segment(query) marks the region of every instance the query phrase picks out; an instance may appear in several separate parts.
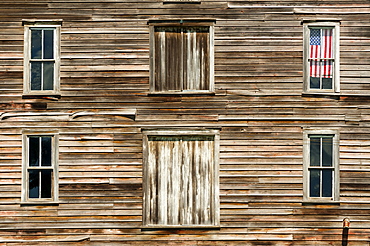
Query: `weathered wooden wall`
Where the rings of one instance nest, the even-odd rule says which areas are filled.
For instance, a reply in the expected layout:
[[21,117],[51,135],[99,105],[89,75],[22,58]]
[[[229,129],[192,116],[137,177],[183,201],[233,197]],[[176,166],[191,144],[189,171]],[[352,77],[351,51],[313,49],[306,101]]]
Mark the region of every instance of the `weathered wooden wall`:
[[[370,130],[370,3],[366,0],[320,1],[306,0],[288,1],[233,1],[201,0],[201,4],[164,4],[160,1],[140,0],[121,1],[117,0],[1,0],[0,8],[0,245],[162,245],[342,245],[342,220],[346,217],[351,219],[347,245],[370,245]],[[220,230],[164,230],[142,231],[142,128],[167,126],[178,127],[220,127],[220,205],[221,211]],[[149,33],[148,20],[170,18],[215,18],[215,95],[197,96],[149,96]],[[48,98],[30,99],[22,98],[23,74],[23,34],[22,19],[63,19],[61,35],[61,97],[58,101]],[[302,96],[302,31],[301,20],[311,18],[341,18],[340,56],[341,60],[341,96]],[[302,126],[327,126],[340,128],[340,205],[302,205]],[[59,178],[60,204],[56,206],[20,206],[21,191],[22,129],[55,129],[59,130]],[[131,111],[125,115],[118,113],[127,110]]]

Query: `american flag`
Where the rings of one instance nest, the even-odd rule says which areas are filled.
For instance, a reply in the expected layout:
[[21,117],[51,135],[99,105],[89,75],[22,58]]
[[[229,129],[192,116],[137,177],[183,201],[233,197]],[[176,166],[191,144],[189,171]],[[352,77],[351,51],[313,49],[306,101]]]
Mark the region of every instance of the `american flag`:
[[310,29],[310,77],[332,78],[333,60],[324,60],[333,58],[333,29]]

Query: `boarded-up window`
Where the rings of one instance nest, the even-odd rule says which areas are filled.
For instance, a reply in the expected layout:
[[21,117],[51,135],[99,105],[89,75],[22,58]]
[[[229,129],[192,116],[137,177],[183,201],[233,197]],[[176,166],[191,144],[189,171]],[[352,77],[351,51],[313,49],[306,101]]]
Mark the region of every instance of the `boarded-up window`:
[[213,90],[212,67],[211,69],[212,57],[211,26],[189,27],[182,27],[174,26],[170,27],[156,26],[154,29],[154,36],[152,39],[152,57],[151,91],[154,92],[183,92],[204,91],[208,92]]
[[152,136],[148,135],[146,139],[145,178],[144,201],[144,225],[157,225],[168,226],[175,225],[179,226],[190,225],[205,225],[212,226],[218,224],[218,191],[216,191],[218,180],[217,161],[217,157],[215,145],[215,136]]

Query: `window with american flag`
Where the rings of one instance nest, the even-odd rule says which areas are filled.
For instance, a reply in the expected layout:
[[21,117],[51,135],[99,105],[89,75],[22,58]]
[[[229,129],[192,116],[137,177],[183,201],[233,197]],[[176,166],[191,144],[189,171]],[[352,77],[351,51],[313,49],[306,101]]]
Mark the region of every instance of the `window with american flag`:
[[314,23],[308,23],[304,25],[304,66],[305,88],[305,92],[339,92],[339,23],[316,22]]

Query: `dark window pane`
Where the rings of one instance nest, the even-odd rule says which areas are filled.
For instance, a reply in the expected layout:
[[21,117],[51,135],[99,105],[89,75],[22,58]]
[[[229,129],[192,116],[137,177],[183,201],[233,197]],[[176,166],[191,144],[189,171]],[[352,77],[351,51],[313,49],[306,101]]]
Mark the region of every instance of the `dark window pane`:
[[42,63],[40,62],[31,62],[31,90],[41,90],[41,79]]
[[325,166],[332,166],[332,161],[333,161],[332,157],[333,153],[333,139],[331,138],[322,138],[322,165]]
[[334,88],[332,86],[332,78],[322,78],[322,86],[323,88],[321,89],[330,89]]
[[[333,70],[334,66],[333,65],[333,61],[329,60],[326,60],[322,61],[322,89],[332,89],[333,87]],[[331,56],[330,52],[326,52],[325,54],[326,58],[330,57]],[[326,30],[325,32],[329,31],[330,30]]]
[[29,137],[29,166],[39,166],[40,162],[39,161],[39,137]]
[[320,197],[320,170],[318,170],[312,169],[314,170],[310,170],[310,197]]
[[44,62],[43,65],[43,90],[53,90],[54,71],[54,62]]
[[43,137],[41,138],[42,142],[42,146],[41,159],[42,159],[41,166],[51,166],[52,152],[52,138],[50,137]]
[[320,144],[321,146],[320,139],[322,138],[316,137],[311,137],[310,140],[310,166],[320,166]]
[[42,44],[41,46],[42,40],[42,31],[40,30],[31,30],[31,59],[41,59],[42,57]]
[[310,88],[313,89],[320,89],[320,78],[316,77],[310,77]]
[[29,170],[29,198],[39,198],[39,171],[37,170]]
[[322,170],[322,196],[325,197],[332,197],[333,179],[333,171],[331,170]]
[[52,30],[44,30],[44,59],[53,59],[54,57],[54,31]]
[[52,176],[52,171],[50,170],[42,170],[41,173],[41,198],[51,198]]

